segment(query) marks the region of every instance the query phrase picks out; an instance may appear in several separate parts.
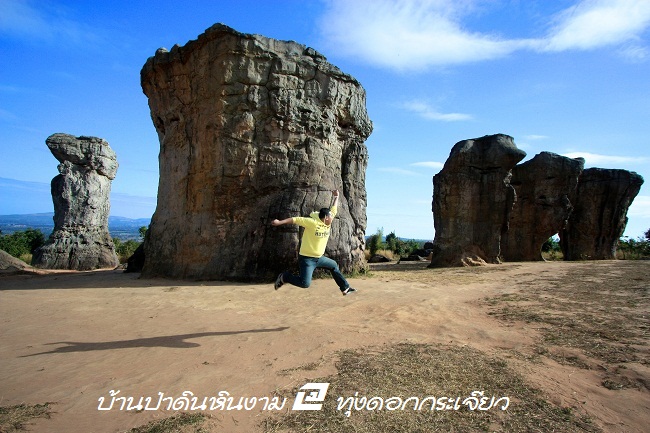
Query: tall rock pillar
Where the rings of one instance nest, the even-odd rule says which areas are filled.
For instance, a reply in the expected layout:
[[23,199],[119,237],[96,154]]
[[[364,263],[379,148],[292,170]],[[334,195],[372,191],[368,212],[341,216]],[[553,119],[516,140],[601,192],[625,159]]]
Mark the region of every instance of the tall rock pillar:
[[642,177],[636,173],[625,170],[613,169],[589,168],[584,171],[579,179],[576,200],[573,211],[568,221],[566,228],[560,232],[560,243],[565,260],[598,260],[615,259],[618,240],[623,234],[628,221],[627,212],[629,207],[638,193],[644,181]]
[[47,138],[46,143],[52,153],[60,163],[58,167],[59,173],[51,182],[51,188],[54,205],[54,230],[46,244],[35,252],[32,262],[34,266],[52,269],[87,270],[103,268],[113,268],[119,264],[108,229],[111,183],[115,177],[118,166],[116,155],[104,139],[93,137],[75,137],[71,135],[57,133]]
[[322,55],[301,44],[241,33],[218,23],[184,47],[174,46],[171,51],[160,49],[146,63],[141,72],[141,82],[160,141],[158,202],[145,243],[144,276],[163,276],[181,278],[254,280],[270,278],[297,262],[298,228],[294,226],[270,227],[272,219],[304,215],[330,204],[332,189],[342,191],[338,215],[333,224],[327,253],[347,271],[364,265],[363,247],[366,224],[365,172],[367,164],[367,150],[364,142],[373,129],[365,108],[365,91],[357,81],[326,61]]
[[568,219],[573,209],[572,203],[575,199],[578,180],[584,168],[584,159],[580,158],[573,159],[548,152],[541,152],[530,160],[516,166],[512,170],[511,185],[516,189],[517,199],[510,218],[508,232],[502,237],[501,254],[505,261],[543,261],[541,249],[545,241],[565,228]]
[[500,134],[462,141],[454,146],[443,168],[433,179],[433,196],[432,209],[434,218],[435,236],[430,267],[445,267],[475,265],[489,263],[499,263],[501,237],[507,230],[511,210],[516,198],[515,189],[510,185],[511,169],[526,156],[525,152],[517,148],[511,136]]

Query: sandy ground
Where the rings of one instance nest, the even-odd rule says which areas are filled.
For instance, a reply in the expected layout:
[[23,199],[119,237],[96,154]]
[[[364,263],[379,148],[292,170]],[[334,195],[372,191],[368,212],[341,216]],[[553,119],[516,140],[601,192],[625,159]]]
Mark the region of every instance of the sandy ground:
[[[231,396],[271,396],[275,390],[291,389],[334,372],[337,350],[402,342],[464,344],[506,358],[536,386],[547,392],[552,402],[587,412],[605,432],[643,432],[650,421],[650,392],[646,389],[609,390],[601,386],[598,372],[560,365],[551,360],[529,364],[509,355],[531,351],[538,332],[532,325],[504,323],[489,315],[479,299],[509,292],[550,275],[568,274],[573,268],[570,262],[535,263],[492,265],[488,271],[477,273],[469,269],[428,270],[429,276],[422,277],[423,264],[392,265],[401,272],[376,272],[372,278],[357,278],[350,281],[360,292],[344,298],[331,279],[319,279],[307,290],[285,285],[277,292],[269,285],[139,279],[139,275],[113,271],[77,273],[52,272],[41,275],[20,275],[0,277],[0,406],[54,402],[52,419],[36,419],[28,428],[35,432],[123,432],[157,418],[170,416],[174,411],[98,411],[98,398],[110,399],[109,390],[120,390],[119,396],[151,396],[157,401],[159,391],[178,398],[186,390],[203,399],[227,390]],[[265,413],[255,410],[212,413],[222,432],[253,432]],[[601,263],[593,263],[595,275],[601,266],[614,266]],[[409,270],[418,268],[421,273],[411,279]]]

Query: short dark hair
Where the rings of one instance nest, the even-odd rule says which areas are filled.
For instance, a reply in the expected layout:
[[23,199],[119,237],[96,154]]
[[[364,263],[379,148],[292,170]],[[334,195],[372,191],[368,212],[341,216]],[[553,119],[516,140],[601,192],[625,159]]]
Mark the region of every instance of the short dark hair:
[[329,208],[321,208],[319,212],[319,217],[321,220],[326,217],[326,216],[331,214],[331,213]]

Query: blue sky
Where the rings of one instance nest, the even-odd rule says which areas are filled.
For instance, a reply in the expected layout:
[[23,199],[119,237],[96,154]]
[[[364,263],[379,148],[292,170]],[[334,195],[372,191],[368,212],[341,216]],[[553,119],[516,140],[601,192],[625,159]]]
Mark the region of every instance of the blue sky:
[[[367,91],[367,108],[375,130],[367,141],[370,158],[367,171],[368,235],[380,228],[406,238],[434,239],[431,208],[432,178],[441,168],[456,141],[499,133],[509,134],[530,158],[542,151],[586,158],[586,167],[620,168],[635,171],[650,181],[650,0],[422,0],[418,1],[346,0],[225,0],[181,2],[166,1],[0,0],[0,214],[52,212],[49,182],[57,173],[57,162],[45,145],[45,138],[56,132],[105,138],[117,154],[120,166],[112,187],[112,215],[147,218],[154,212],[157,187],[159,143],[139,81],[140,69],[157,48],[187,43],[218,21],[241,31],[305,44],[324,54],[330,62],[358,79]],[[636,238],[650,227],[650,186],[645,184],[630,210],[626,235]]]

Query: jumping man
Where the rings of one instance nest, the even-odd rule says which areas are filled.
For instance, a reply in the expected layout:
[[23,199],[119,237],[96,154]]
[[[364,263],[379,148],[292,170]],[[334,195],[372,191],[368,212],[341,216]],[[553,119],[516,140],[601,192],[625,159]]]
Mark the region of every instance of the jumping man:
[[296,224],[304,228],[298,263],[299,267],[299,275],[297,276],[289,272],[279,273],[275,283],[275,290],[279,289],[285,282],[299,287],[306,288],[310,286],[313,273],[316,268],[324,268],[330,271],[342,294],[345,295],[356,292],[349,284],[340,271],[335,261],[323,255],[330,235],[331,224],[337,213],[337,208],[339,197],[339,191],[333,191],[334,202],[330,208],[323,208],[318,212],[312,212],[309,217],[295,217],[282,220],[272,220],[271,225],[275,227],[287,224]]

